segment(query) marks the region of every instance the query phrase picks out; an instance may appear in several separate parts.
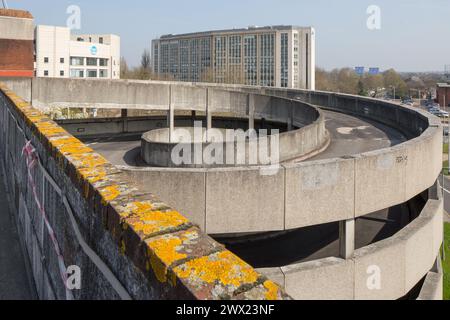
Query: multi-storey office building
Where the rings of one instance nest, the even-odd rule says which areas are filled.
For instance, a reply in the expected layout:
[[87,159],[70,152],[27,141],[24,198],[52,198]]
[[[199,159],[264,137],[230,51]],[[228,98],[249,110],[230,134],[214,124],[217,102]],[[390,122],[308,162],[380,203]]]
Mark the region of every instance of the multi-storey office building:
[[64,27],[46,26],[40,25],[35,28],[35,54],[36,58],[35,67],[35,73],[37,77],[75,78],[93,78],[116,79],[120,79],[120,37],[112,34],[104,35],[72,35],[69,28]]
[[268,27],[251,27],[244,29],[236,29],[204,32],[176,35],[166,35],[152,41],[152,65],[154,73],[163,78],[192,82],[209,81],[220,83],[231,83],[251,85],[270,86],[315,90],[315,30],[310,27],[280,26],[270,26]]

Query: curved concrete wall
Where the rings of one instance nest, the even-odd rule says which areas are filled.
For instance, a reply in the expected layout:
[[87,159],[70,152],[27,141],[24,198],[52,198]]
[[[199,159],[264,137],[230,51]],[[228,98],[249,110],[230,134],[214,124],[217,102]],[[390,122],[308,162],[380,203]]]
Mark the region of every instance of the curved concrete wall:
[[[176,128],[174,135],[175,142],[169,143],[169,129],[156,129],[146,133],[142,136],[141,143],[141,157],[147,164],[157,167],[184,168],[234,167],[238,164],[260,165],[264,165],[267,160],[258,156],[254,160],[251,156],[253,148],[263,146],[271,146],[273,141],[278,142],[278,149],[268,149],[267,156],[273,156],[278,150],[277,159],[278,163],[294,159],[305,159],[314,155],[326,148],[329,142],[330,138],[325,126],[325,120],[322,114],[318,113],[318,117],[313,123],[302,128],[278,134],[270,135],[270,130],[268,130],[269,136],[244,141],[240,144],[234,140],[229,142],[197,143],[184,143],[184,149],[191,150],[190,158],[190,162],[186,164],[177,164],[172,161],[172,153],[174,149],[179,150],[180,145],[178,137],[182,133],[185,139],[194,139],[194,128],[190,127]],[[202,151],[215,146],[216,151],[220,150],[222,154],[215,154],[224,162],[211,164],[204,163],[196,163],[195,159],[196,155],[194,151],[198,148]],[[222,137],[226,137],[226,129],[216,129],[221,133]],[[200,134],[204,138],[206,130],[203,128]],[[225,159],[228,160],[232,159],[231,163],[226,163]],[[257,155],[259,149],[254,149]],[[230,147],[232,151],[228,154]]]
[[[303,162],[295,164],[283,164],[278,170],[267,175],[263,167],[192,170],[186,169],[142,169],[123,167],[125,171],[141,184],[143,188],[160,196],[165,201],[172,201],[175,207],[187,213],[190,218],[204,228],[206,232],[214,234],[249,232],[277,231],[339,221],[358,217],[406,202],[433,185],[441,170],[442,128],[430,117],[432,125],[419,137],[402,144],[390,148],[342,158]],[[194,189],[182,184],[177,187],[177,192],[166,192],[165,185],[178,181],[180,176],[202,177]],[[186,199],[198,199],[195,202]],[[152,181],[151,185],[145,182]]]
[[[278,268],[259,270],[284,285],[287,292],[295,299],[303,300],[316,299],[355,299],[362,300],[385,299],[398,299],[403,297],[421,281],[432,268],[437,259],[442,241],[443,205],[442,200],[429,200],[418,218],[392,237],[357,250],[350,259],[330,258]],[[436,290],[432,290],[434,298],[439,298]]]
[[[342,158],[283,165],[268,176],[263,167],[247,168],[208,169],[197,171],[181,170],[145,169],[123,168],[150,191],[175,204],[177,208],[185,212],[208,233],[227,233],[276,231],[344,220],[364,215],[405,202],[433,185],[441,170],[442,128],[438,119],[419,110],[379,100],[350,95],[310,91],[201,84],[189,85],[184,83],[177,88],[176,83],[162,82],[150,82],[148,86],[160,86],[172,84],[171,95],[180,107],[189,107],[179,101],[193,100],[201,103],[207,94],[202,95],[199,87],[209,87],[208,104],[215,111],[231,111],[248,116],[248,104],[244,98],[247,93],[254,93],[255,115],[276,121],[284,121],[289,118],[289,107],[282,107],[288,100],[255,94],[261,92],[282,97],[298,99],[325,108],[364,117],[401,129],[411,140],[393,147],[361,154],[351,155]],[[194,190],[179,185],[177,194],[168,194],[164,185],[170,184],[181,176],[188,176],[192,171],[192,176],[203,176]],[[144,82],[112,81],[113,86],[137,88],[128,90],[143,90]],[[311,130],[299,141],[311,141],[316,145],[315,139],[323,134],[321,125],[317,134]],[[308,119],[308,114],[298,114],[293,119]],[[75,85],[83,88],[83,81],[74,81]],[[144,182],[146,176],[154,182],[150,185]],[[193,91],[186,90],[191,85]],[[195,203],[188,199],[198,199]],[[294,144],[299,140],[291,139]],[[242,96],[235,92],[242,91]],[[293,110],[308,110],[301,108]],[[164,176],[164,180],[157,179]]]

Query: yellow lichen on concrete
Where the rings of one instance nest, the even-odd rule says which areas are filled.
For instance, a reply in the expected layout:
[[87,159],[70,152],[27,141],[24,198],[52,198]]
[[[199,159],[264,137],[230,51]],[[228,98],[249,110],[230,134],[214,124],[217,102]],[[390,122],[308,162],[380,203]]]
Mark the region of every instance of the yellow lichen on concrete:
[[241,285],[253,283],[258,279],[259,275],[254,269],[229,251],[223,251],[213,255],[199,258],[188,262],[175,268],[174,272],[179,278],[186,279],[192,283],[201,285],[201,283],[212,284],[216,284],[224,286],[230,286],[235,289],[239,288]]
[[78,173],[79,173],[81,179],[87,180],[91,184],[104,180],[107,175],[107,174],[106,170],[102,167],[98,167],[100,168],[84,168],[78,169]]
[[266,300],[278,300],[280,297],[280,290],[279,286],[275,283],[269,280],[268,280],[264,282],[263,285],[267,290],[266,294],[265,295]]
[[51,140],[51,144],[56,148],[64,155],[85,154],[94,152],[93,151],[93,150],[82,143],[77,139],[76,138],[71,136],[66,136],[68,137],[64,137],[57,139],[53,139]]
[[51,137],[63,134],[67,134],[67,132],[61,127],[55,123],[50,121],[45,121],[47,122],[41,122],[35,123],[35,125],[39,132],[43,135],[50,138]]
[[72,153],[67,155],[67,156],[78,167],[81,168],[96,168],[110,163],[103,157],[95,153],[88,152],[86,153]]
[[176,211],[170,211],[166,212],[158,211],[150,211],[152,210],[141,213],[136,213],[136,216],[131,217],[128,222],[133,229],[138,233],[142,233],[144,237],[154,234],[166,229],[172,228],[176,228],[180,226],[189,222],[186,218]]
[[122,218],[127,218],[131,216],[132,214],[137,213],[142,213],[146,211],[150,211],[155,209],[154,208],[153,204],[149,201],[143,201],[141,202],[131,202],[127,203],[119,208],[118,208],[117,212],[120,216]]
[[183,239],[169,235],[164,238],[159,239],[147,242],[148,246],[148,255],[150,258],[150,263],[151,267],[155,274],[157,278],[160,282],[167,282],[167,271],[171,264],[174,262],[187,257],[187,255],[177,251],[182,244],[182,240]]
[[120,194],[120,190],[118,185],[111,185],[113,186],[109,186],[102,188],[99,189],[99,192],[102,198],[102,203],[105,205],[109,202],[117,198]]

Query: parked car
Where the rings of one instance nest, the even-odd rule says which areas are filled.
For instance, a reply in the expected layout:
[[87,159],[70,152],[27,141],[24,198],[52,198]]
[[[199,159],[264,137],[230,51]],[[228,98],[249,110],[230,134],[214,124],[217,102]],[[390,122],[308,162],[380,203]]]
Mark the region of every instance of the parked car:
[[435,107],[432,107],[428,109],[428,113],[429,112],[433,114],[438,113],[441,111],[440,109]]
[[435,115],[442,118],[449,118],[449,113],[445,111],[439,110],[441,111],[436,112],[436,114]]
[[446,111],[440,111],[440,115],[443,117],[448,118],[449,117],[449,113]]

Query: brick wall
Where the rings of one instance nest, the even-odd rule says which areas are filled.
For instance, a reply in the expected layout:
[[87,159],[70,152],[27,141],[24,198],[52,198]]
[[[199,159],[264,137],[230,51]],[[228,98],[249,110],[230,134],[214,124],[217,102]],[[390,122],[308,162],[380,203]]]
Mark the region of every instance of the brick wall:
[[34,62],[33,45],[33,41],[21,40],[4,39],[0,39],[0,76],[13,76],[26,76],[33,77]]
[[33,18],[30,12],[18,10],[10,10],[0,9],[0,30],[6,32],[0,32],[0,77],[33,77],[34,73],[34,46],[33,41],[34,37],[33,30]]
[[[447,87],[438,87],[437,90],[437,96],[438,102],[441,106],[442,107],[448,107],[450,104],[450,85]],[[445,96],[445,100],[444,98]]]

